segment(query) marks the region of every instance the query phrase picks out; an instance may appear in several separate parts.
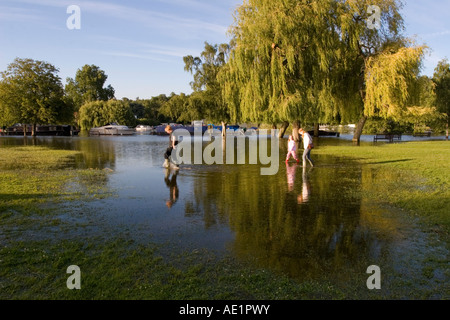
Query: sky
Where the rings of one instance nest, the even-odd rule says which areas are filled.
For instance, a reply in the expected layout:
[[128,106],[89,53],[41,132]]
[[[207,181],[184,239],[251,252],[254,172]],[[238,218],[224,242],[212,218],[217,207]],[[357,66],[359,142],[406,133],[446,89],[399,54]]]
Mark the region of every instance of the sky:
[[[212,44],[228,43],[230,39],[226,32],[233,22],[234,11],[244,0],[130,0],[126,1],[110,0],[0,0],[0,71],[6,70],[7,66],[17,57],[46,61],[57,67],[64,85],[67,77],[74,78],[78,69],[87,64],[95,64],[109,76],[106,85],[110,84],[114,87],[116,98],[146,99],[163,94],[169,95],[173,92],[177,94],[192,92],[190,85],[193,76],[184,70],[183,57],[188,55],[199,56],[203,50],[205,42]],[[423,74],[432,76],[434,69],[439,61],[450,56],[450,0],[407,0],[402,11],[408,36],[414,36],[419,44],[427,44],[430,50],[425,59]],[[80,10],[79,28],[74,28],[74,11],[67,9],[72,5],[76,5]]]

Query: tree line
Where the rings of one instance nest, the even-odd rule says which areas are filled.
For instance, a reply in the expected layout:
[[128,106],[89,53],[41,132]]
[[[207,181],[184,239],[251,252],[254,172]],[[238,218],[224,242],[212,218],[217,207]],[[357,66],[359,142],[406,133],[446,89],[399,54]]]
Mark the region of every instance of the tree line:
[[165,121],[174,121],[159,112],[163,104],[170,100],[174,94],[168,97],[162,95],[146,100],[138,99],[134,101],[124,98],[118,101],[115,97],[115,90],[111,85],[105,86],[108,77],[105,72],[95,65],[86,65],[78,69],[74,78],[68,78],[64,87],[58,74],[59,70],[48,62],[16,58],[1,74],[0,89],[0,123],[1,127],[7,127],[16,123],[32,125],[32,135],[35,135],[37,124],[70,124],[85,130],[115,122],[130,126],[134,126],[140,123],[155,125]]
[[[54,121],[74,121],[85,130],[112,120],[134,125],[140,119],[156,122],[172,121],[187,122],[198,119],[205,119],[223,124],[253,122],[279,128],[282,137],[288,127],[311,126],[321,124],[342,124],[357,123],[354,140],[359,141],[366,123],[378,118],[387,121],[438,122],[448,127],[450,107],[450,64],[446,59],[439,62],[432,78],[421,75],[424,58],[429,48],[404,35],[404,23],[401,13],[402,3],[398,0],[306,0],[284,1],[247,0],[235,10],[233,23],[229,30],[230,44],[212,45],[205,41],[205,47],[198,57],[184,56],[185,71],[192,74],[192,93],[157,97],[144,101],[123,99],[117,102],[114,98],[114,89],[110,86],[105,87],[107,75],[96,66],[85,65],[63,88],[55,67],[47,63],[28,59],[16,59],[2,75],[0,86],[1,123],[19,122],[31,124]],[[373,6],[380,8],[380,21],[376,28],[369,28],[368,21]]]

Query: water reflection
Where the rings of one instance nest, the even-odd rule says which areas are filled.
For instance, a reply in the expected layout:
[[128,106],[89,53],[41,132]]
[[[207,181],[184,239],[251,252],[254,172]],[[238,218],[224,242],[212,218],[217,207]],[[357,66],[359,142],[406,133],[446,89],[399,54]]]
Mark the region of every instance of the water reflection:
[[176,170],[165,169],[165,176],[164,180],[166,184],[166,185],[169,189],[169,200],[166,201],[166,205],[170,210],[178,200],[179,196],[179,191],[177,183],[177,177],[178,171]]
[[[286,142],[280,144],[280,169],[277,175],[262,177],[260,165],[203,165],[181,166],[180,172],[171,172],[162,168],[164,151],[167,146],[167,137],[136,136],[132,137],[94,138],[83,137],[71,138],[37,138],[35,143],[62,149],[79,150],[81,155],[75,160],[78,168],[113,169],[114,173],[109,176],[108,186],[117,190],[117,197],[84,204],[83,211],[90,219],[91,223],[104,227],[106,219],[110,234],[119,233],[126,227],[131,236],[148,240],[147,235],[152,235],[151,241],[173,239],[182,245],[197,248],[214,248],[220,251],[229,252],[242,259],[249,259],[259,266],[282,272],[298,279],[307,279],[329,277],[345,279],[366,269],[381,252],[389,247],[390,239],[385,235],[396,232],[387,228],[384,233],[378,233],[379,219],[373,219],[371,206],[363,202],[361,189],[370,190],[375,184],[370,179],[374,176],[357,165],[327,157],[314,156],[318,166],[312,170],[297,165],[283,166],[287,148]],[[11,145],[24,143],[19,139],[1,138],[0,145]],[[331,143],[352,143],[330,139]],[[326,144],[328,140],[321,138],[321,145]],[[167,208],[171,209],[171,214],[166,216]],[[390,220],[384,220],[383,225],[388,225]]]
[[297,201],[298,199],[298,204],[303,204],[309,202],[310,195],[311,191],[311,184],[308,176],[313,169],[311,168],[308,173],[306,167],[302,167],[302,191],[300,195],[298,196]]
[[[249,167],[244,170],[238,167],[229,167],[221,170],[221,174],[210,174],[194,179],[195,201],[205,215],[214,215],[219,216],[218,220],[226,220],[236,236],[231,246],[234,253],[243,259],[252,259],[262,266],[287,273],[294,277],[301,278],[315,277],[338,270],[342,271],[349,265],[356,266],[371,245],[370,241],[358,243],[351,241],[357,231],[360,218],[361,199],[349,189],[348,180],[357,181],[361,172],[352,167],[347,168],[352,178],[342,178],[342,171],[335,167],[328,167],[309,171],[295,165],[286,167],[277,176],[261,177],[256,168]],[[298,179],[297,170],[302,170],[302,179]],[[313,184],[314,194],[310,193]]]
[[296,173],[298,166],[297,164],[293,165],[292,166],[287,163],[286,164],[287,177],[288,187],[288,191],[291,192],[294,190],[295,181],[296,175]]

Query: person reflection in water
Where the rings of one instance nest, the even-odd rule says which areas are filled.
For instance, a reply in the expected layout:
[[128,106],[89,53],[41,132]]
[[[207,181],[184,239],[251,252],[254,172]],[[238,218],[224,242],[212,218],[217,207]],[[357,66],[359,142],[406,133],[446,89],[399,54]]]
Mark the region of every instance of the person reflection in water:
[[165,171],[165,182],[168,188],[169,188],[170,196],[169,200],[166,201],[166,205],[170,210],[177,201],[179,196],[179,190],[177,184],[177,173],[179,173],[175,170],[172,171],[172,176],[170,176],[171,172],[171,170],[167,169]]
[[294,187],[295,183],[296,173],[298,166],[297,164],[290,166],[287,162],[286,164],[287,176],[288,188],[288,192],[290,192],[294,191]]
[[300,195],[298,196],[297,200],[298,204],[304,204],[308,202],[309,202],[310,198],[311,189],[311,185],[309,181],[308,174],[306,168],[307,167],[303,167],[302,180],[302,191]]

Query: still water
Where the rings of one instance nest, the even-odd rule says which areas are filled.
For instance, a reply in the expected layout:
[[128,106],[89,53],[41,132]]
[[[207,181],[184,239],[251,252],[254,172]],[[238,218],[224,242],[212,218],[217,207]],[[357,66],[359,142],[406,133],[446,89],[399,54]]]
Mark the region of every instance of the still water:
[[[38,137],[32,143],[60,149],[77,150],[81,152],[72,166],[78,168],[107,169],[110,173],[105,184],[115,194],[109,198],[82,203],[62,204],[55,208],[63,219],[77,227],[78,236],[86,235],[104,237],[125,236],[136,241],[167,244],[168,251],[187,250],[211,250],[220,254],[230,254],[239,259],[251,261],[258,267],[267,268],[300,280],[331,278],[345,281],[366,270],[369,265],[389,265],[401,273],[406,266],[414,273],[414,263],[403,261],[399,253],[423,249],[422,237],[415,235],[411,244],[411,234],[413,227],[388,210],[381,208],[366,198],[363,191],[374,183],[376,172],[353,162],[312,154],[316,167],[303,168],[292,163],[287,166],[284,162],[287,146],[283,143],[279,150],[279,170],[276,175],[264,176],[260,174],[261,165],[183,165],[177,174],[162,168],[163,156],[168,144],[168,137],[138,135],[129,137]],[[352,144],[348,139],[322,138],[317,143],[318,147],[329,144]],[[23,138],[0,138],[2,146],[23,145]]]

